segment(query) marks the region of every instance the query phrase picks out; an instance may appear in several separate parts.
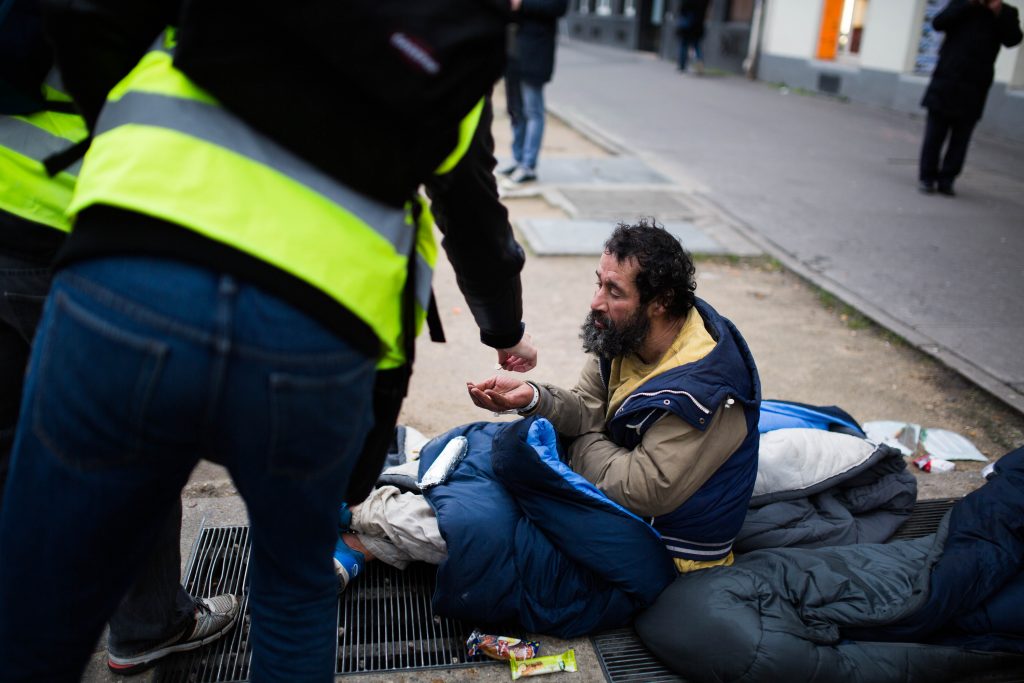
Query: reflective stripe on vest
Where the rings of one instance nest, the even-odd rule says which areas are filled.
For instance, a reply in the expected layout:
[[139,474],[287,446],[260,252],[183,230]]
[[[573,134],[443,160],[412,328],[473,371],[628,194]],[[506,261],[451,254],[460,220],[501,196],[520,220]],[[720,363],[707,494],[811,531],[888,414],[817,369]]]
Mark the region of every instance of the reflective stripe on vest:
[[[70,221],[66,214],[80,165],[76,164],[51,179],[41,161],[52,154],[63,150],[88,136],[85,124],[79,115],[45,111],[25,116],[0,116],[0,209],[25,219],[66,232],[70,230]],[[46,95],[52,99],[68,99],[53,88],[46,87]]]
[[231,115],[173,66],[171,55],[157,50],[146,55],[136,68],[111,91],[98,123],[95,138],[86,157],[70,210],[74,214],[93,204],[111,205],[173,222],[260,259],[299,278],[329,295],[372,328],[381,342],[381,367],[393,367],[403,363],[401,300],[414,240],[417,254],[415,288],[418,324],[423,320],[430,295],[430,281],[437,251],[430,218],[414,229],[409,211],[382,204],[341,184]]

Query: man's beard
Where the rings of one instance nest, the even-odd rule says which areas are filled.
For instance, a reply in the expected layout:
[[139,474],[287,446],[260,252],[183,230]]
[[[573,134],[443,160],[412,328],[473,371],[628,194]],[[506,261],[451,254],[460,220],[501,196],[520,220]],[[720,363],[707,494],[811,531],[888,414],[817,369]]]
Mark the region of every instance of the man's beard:
[[[637,352],[642,348],[650,329],[650,321],[643,307],[638,307],[635,313],[621,326],[616,326],[606,317],[591,310],[581,328],[580,336],[583,348],[587,352],[608,358],[623,357]],[[599,329],[595,324],[599,318],[605,329]]]

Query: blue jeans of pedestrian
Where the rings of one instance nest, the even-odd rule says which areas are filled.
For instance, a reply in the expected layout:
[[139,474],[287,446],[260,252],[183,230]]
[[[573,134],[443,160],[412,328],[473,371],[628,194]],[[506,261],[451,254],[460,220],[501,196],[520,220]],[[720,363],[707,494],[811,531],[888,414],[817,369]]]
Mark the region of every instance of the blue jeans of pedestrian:
[[[33,339],[51,283],[52,273],[49,266],[54,253],[23,253],[0,247],[0,507],[3,502],[3,494],[21,401],[22,385]],[[180,499],[157,534],[157,541],[136,582],[110,620],[109,646],[116,654],[134,654],[176,635],[193,622],[194,600],[180,585],[180,535],[181,507]]]
[[0,674],[3,681],[78,680],[100,632],[153,544],[152,531],[166,522],[193,467],[202,456],[226,466],[248,507],[253,545],[249,568],[253,681],[332,681],[335,666],[337,589],[331,557],[336,538],[336,517],[350,472],[372,420],[371,399],[375,363],[291,305],[227,275],[171,260],[123,257],[74,264],[55,277],[31,358],[0,527],[0,641],[5,645]]
[[536,170],[545,126],[545,107],[543,93],[543,85],[530,84],[506,72],[506,94],[513,135],[512,146],[513,157],[518,166],[531,170]]
[[687,66],[690,48],[692,48],[697,62],[704,62],[704,56],[702,46],[702,40],[694,40],[692,41],[682,37],[679,37],[678,69],[685,71]]

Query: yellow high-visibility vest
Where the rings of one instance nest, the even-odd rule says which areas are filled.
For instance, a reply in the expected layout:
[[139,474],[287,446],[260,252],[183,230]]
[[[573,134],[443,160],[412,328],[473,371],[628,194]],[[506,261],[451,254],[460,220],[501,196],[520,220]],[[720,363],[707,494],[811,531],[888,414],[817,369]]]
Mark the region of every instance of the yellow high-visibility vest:
[[[171,55],[160,49],[152,51],[109,93],[80,173],[69,211],[74,215],[92,205],[109,205],[175,223],[275,266],[324,292],[368,325],[381,341],[380,368],[396,367],[405,362],[402,319],[402,294],[407,278],[410,254],[415,254],[416,332],[421,328],[431,296],[430,282],[437,255],[430,212],[422,210],[418,226],[413,225],[411,206],[400,209],[379,202],[344,185],[235,117],[173,65]],[[437,172],[447,172],[459,162],[473,136],[483,105],[482,100],[461,125],[459,145]]]
[[[30,221],[65,232],[71,230],[66,211],[71,199],[79,163],[51,178],[44,168],[43,159],[88,137],[84,120],[78,114],[46,111],[22,116],[0,116],[0,209]],[[67,102],[68,98],[52,85],[42,86],[47,100]],[[54,81],[57,77],[52,74],[49,80]]]

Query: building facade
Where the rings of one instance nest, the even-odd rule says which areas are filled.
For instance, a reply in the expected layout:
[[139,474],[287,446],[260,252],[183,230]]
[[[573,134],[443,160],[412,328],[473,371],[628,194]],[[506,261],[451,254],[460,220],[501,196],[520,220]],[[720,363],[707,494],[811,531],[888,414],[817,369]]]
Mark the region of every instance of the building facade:
[[[847,97],[851,100],[879,105],[901,111],[921,114],[920,101],[935,65],[942,36],[931,29],[931,18],[947,4],[947,0],[765,0],[757,77],[762,80]],[[1024,142],[1024,51],[1019,47],[1001,49],[995,65],[995,79],[978,129]]]
[[[678,43],[675,33],[675,20],[680,0],[572,0],[565,22],[568,35],[576,39],[630,49],[653,52],[668,60],[677,60]],[[755,0],[712,0],[707,18],[704,48],[706,66],[741,74],[748,50]]]
[[[711,0],[704,44],[706,66],[743,74],[745,60],[756,55],[756,76],[761,80],[840,96],[911,113],[924,113],[919,104],[935,64],[943,35],[931,30],[931,19],[949,0]],[[652,52],[671,62],[677,59],[678,44],[674,29],[679,0],[571,0],[564,30],[575,39]],[[979,130],[1024,142],[1024,50],[1018,47],[1001,50],[995,65],[995,78]],[[1024,10],[1024,0],[1019,0],[1018,9]]]

